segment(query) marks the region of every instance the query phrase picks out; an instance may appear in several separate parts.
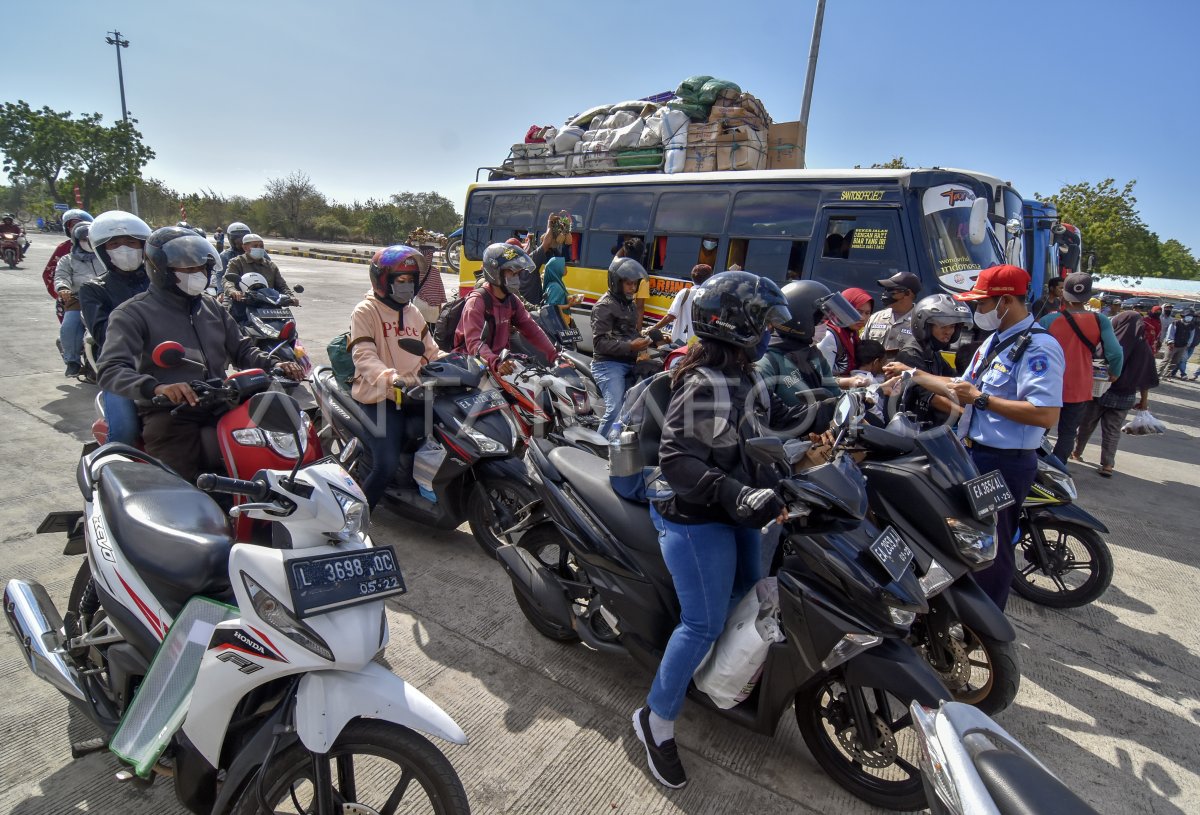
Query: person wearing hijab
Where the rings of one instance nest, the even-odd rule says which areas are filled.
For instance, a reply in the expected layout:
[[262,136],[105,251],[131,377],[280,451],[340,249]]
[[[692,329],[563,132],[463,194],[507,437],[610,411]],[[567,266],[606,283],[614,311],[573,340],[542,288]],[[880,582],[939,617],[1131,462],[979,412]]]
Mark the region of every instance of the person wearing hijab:
[[829,319],[825,319],[817,328],[814,335],[814,343],[819,350],[835,376],[848,376],[856,366],[859,333],[866,324],[874,309],[874,301],[871,295],[863,289],[855,287],[843,290],[841,294],[850,302],[862,317],[860,321],[849,327],[843,327]]
[[1113,331],[1124,353],[1124,363],[1120,376],[1101,397],[1094,399],[1088,404],[1079,428],[1071,458],[1082,463],[1082,451],[1099,423],[1102,435],[1099,475],[1110,478],[1115,468],[1115,456],[1126,415],[1131,408],[1148,409],[1148,391],[1159,384],[1153,352],[1145,337],[1145,320],[1135,311],[1125,311],[1111,319]]

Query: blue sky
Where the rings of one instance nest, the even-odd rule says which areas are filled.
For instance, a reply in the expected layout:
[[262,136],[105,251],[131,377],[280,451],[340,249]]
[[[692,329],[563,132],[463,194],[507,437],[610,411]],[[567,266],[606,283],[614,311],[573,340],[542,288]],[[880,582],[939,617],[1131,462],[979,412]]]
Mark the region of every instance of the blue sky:
[[[307,0],[183,4],[134,0],[27,2],[8,9],[5,54],[10,92],[38,107],[121,115],[113,49],[103,38],[115,26],[133,43],[124,53],[128,105],[157,156],[145,172],[182,191],[205,189],[256,196],[266,180],[302,168],[327,195],[344,201],[433,188],[459,203],[478,166],[498,163],[532,123],[555,124],[585,108],[673,89],[686,76],[701,73],[732,79],[761,98],[777,122],[798,119],[815,1],[654,3],[611,0],[605,3],[450,0],[428,3]],[[904,155],[911,164],[969,167],[1010,179],[1024,196],[1057,191],[1064,182],[1135,179],[1142,218],[1163,238],[1176,237],[1200,255],[1200,229],[1194,215],[1200,168],[1195,144],[1200,125],[1199,3],[1183,0],[1130,4],[1113,0],[1005,0],[828,0],[811,116],[809,167],[847,167]]]

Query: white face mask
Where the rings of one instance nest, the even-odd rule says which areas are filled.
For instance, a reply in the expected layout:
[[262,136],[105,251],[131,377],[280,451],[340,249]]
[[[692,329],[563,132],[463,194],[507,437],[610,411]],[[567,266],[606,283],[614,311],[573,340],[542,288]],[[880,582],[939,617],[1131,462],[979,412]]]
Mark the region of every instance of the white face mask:
[[711,251],[717,247],[717,242],[709,240],[702,241],[702,245],[705,250]]
[[248,250],[250,257],[256,260],[261,260],[266,256],[266,252],[265,248],[259,247],[255,247]]
[[974,315],[974,322],[979,328],[985,331],[994,331],[998,329],[1002,322],[1002,316],[999,311],[999,303],[991,312],[983,313],[977,310]]
[[175,275],[178,287],[188,296],[197,296],[201,294],[207,286],[208,276],[204,273],[187,273],[187,274],[176,272]]
[[88,253],[93,253],[94,251],[90,241],[85,239],[79,242],[79,247],[81,251]]
[[141,266],[143,257],[143,250],[136,248],[121,246],[108,250],[108,256],[113,266],[122,271],[131,272],[136,270]]

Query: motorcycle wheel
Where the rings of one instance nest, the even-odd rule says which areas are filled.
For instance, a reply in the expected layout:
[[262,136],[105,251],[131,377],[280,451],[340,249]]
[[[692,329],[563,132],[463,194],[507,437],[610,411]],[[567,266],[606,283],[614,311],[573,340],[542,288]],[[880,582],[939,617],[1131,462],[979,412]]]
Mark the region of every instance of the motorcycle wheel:
[[477,483],[467,501],[467,519],[475,539],[486,554],[495,559],[497,547],[508,542],[503,536],[503,532],[515,523],[518,511],[538,499],[530,488],[522,484],[491,479],[486,479]]
[[1021,670],[1018,651],[1015,642],[1003,642],[977,632],[960,622],[955,622],[949,626],[951,660],[949,664],[937,664],[943,660],[931,660],[926,634],[922,633],[913,644],[940,677],[952,694],[955,701],[971,705],[991,716],[1007,709],[1015,698],[1021,682]]
[[[838,784],[858,798],[874,806],[903,811],[924,810],[927,802],[919,767],[921,748],[906,702],[893,696],[884,689],[849,686],[836,674],[797,693],[794,706],[797,722],[806,745],[819,765]],[[857,736],[849,701],[849,693],[862,693],[879,735],[879,746],[873,750],[865,750]]]
[[[569,577],[562,574],[562,557],[565,547],[561,533],[551,524],[541,524],[525,533],[517,545],[525,549],[550,571],[561,577]],[[557,642],[568,643],[578,642],[579,638],[571,628],[561,626],[542,617],[526,599],[520,590],[514,584],[513,591],[518,605],[530,625],[542,635]]]
[[459,250],[462,242],[461,239],[455,239],[448,244],[444,252],[446,263],[455,274],[459,274],[460,264],[460,254]]
[[[468,815],[470,808],[464,788],[449,760],[429,741],[408,728],[378,720],[356,719],[346,726],[328,754],[329,772],[335,809],[340,812],[395,812],[402,803],[405,811],[433,812],[439,815]],[[272,757],[261,773],[261,790],[271,813],[308,813],[316,811],[313,756],[299,741]],[[256,815],[261,811],[258,800],[259,776],[255,776],[242,792],[233,815]]]
[[12,250],[7,250],[4,254],[5,261],[10,269],[16,269],[18,261],[16,252]]
[[1050,564],[1041,564],[1027,519],[1023,517],[1020,537],[1015,555],[1016,567],[1011,587],[1017,594],[1032,602],[1052,608],[1074,608],[1088,604],[1101,597],[1110,584],[1114,573],[1114,565],[1111,552],[1101,535],[1091,528],[1067,521],[1049,520],[1039,524]]

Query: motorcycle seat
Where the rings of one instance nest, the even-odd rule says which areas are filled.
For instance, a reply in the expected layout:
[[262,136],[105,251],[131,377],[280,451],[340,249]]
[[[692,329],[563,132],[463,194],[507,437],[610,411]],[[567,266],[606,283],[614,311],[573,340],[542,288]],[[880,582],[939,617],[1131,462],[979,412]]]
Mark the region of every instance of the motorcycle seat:
[[126,461],[115,461],[104,466],[99,475],[98,492],[105,511],[105,518],[121,552],[171,616],[177,615],[187,601],[196,594],[225,599],[229,595],[228,560],[233,541],[228,532],[225,514],[210,497],[179,477],[154,466]]
[[1051,812],[1057,815],[1097,815],[1096,811],[1068,787],[1025,755],[1000,749],[989,749],[975,756],[974,764],[1000,815],[1034,815]]
[[657,529],[653,526],[647,506],[623,498],[613,491],[609,478],[609,471],[605,460],[586,451],[571,447],[558,447],[549,452],[548,459],[563,477],[586,502],[588,508],[594,512],[617,541],[632,550],[648,554],[660,554]]

